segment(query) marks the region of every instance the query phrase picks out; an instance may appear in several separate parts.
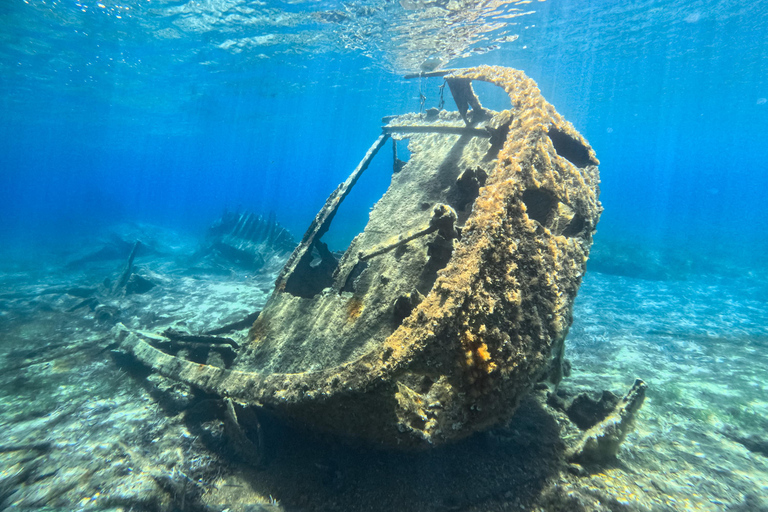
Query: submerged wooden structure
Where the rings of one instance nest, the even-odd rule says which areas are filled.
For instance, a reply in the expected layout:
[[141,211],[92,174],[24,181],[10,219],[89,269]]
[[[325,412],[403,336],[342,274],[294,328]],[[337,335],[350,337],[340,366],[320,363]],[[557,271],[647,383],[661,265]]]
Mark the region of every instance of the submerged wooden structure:
[[[444,78],[459,109],[386,117],[382,132],[353,174],[332,193],[279,275],[272,296],[250,330],[248,343],[239,346],[234,360],[225,365],[186,360],[133,332],[122,340],[121,349],[162,374],[223,397],[240,408],[254,406],[311,427],[405,449],[436,445],[465,437],[509,418],[526,392],[540,379],[560,380],[565,338],[572,320],[572,306],[579,287],[600,213],[597,158],[585,139],[544,100],[534,81],[514,69],[487,66],[420,74]],[[409,141],[410,160],[395,163],[390,187],[373,208],[367,225],[338,260],[322,241],[339,207],[369,163],[390,138]],[[494,112],[483,107],[471,84],[480,80],[500,87],[510,96],[509,108]]]

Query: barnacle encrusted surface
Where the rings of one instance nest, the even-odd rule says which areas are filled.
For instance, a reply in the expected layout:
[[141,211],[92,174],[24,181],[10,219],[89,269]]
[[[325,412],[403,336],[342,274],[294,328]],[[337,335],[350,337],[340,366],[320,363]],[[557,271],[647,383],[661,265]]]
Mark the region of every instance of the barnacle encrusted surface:
[[372,209],[368,225],[337,262],[321,240],[342,201],[358,177],[355,173],[330,196],[278,279],[275,291],[251,331],[251,342],[240,351],[231,369],[195,363],[164,353],[130,333],[122,346],[163,374],[243,403],[267,408],[279,415],[314,427],[391,446],[417,448],[458,439],[508,419],[532,384],[546,377],[558,381],[565,337],[573,319],[571,313],[600,213],[597,160],[591,146],[542,97],[534,81],[515,69],[486,66],[455,71],[445,77],[454,93],[472,94],[471,81],[486,81],[503,88],[510,95],[510,108],[499,112],[485,110],[472,98],[461,112],[441,112],[438,117],[412,114],[391,118],[370,154],[382,147],[388,135],[409,139],[410,160],[394,173],[388,190]]

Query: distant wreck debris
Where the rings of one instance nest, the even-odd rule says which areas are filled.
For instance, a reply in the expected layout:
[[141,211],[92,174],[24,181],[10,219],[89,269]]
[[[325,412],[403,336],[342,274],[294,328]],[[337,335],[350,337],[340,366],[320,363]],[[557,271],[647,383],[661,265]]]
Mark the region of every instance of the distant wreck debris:
[[72,258],[65,266],[69,270],[84,268],[93,264],[107,263],[116,260],[124,261],[134,249],[135,241],[141,239],[141,244],[134,257],[158,256],[164,254],[172,254],[178,251],[183,242],[179,239],[178,234],[171,230],[147,224],[130,222],[117,225],[112,227],[108,236],[101,240],[99,249],[94,251],[90,243],[82,245],[83,249],[75,253]]
[[287,255],[297,246],[291,234],[277,222],[273,212],[266,217],[248,211],[242,212],[234,212],[226,211],[208,230],[204,247],[195,255],[195,259],[204,259],[214,266],[234,265],[247,270],[255,271],[275,264],[282,265]]
[[[387,117],[381,133],[353,173],[332,193],[279,274],[273,294],[251,328],[248,343],[239,346],[233,362],[188,360],[137,332],[123,333],[120,348],[165,376],[225,398],[240,429],[247,429],[241,407],[264,409],[289,421],[391,447],[415,449],[451,442],[509,419],[528,390],[545,378],[558,382],[564,372],[563,347],[572,319],[572,306],[582,279],[600,213],[598,161],[585,139],[544,100],[534,81],[515,69],[486,67],[437,71],[415,75],[440,77],[448,84],[459,110]],[[409,141],[410,160],[394,167],[389,189],[372,208],[367,226],[338,259],[322,240],[339,207],[388,138]],[[477,81],[492,83],[509,93],[510,107],[499,112],[484,109],[471,84]],[[232,217],[211,246],[220,252],[237,251],[249,221]]]
[[114,284],[112,290],[112,294],[115,295],[126,292],[126,288],[131,278],[135,276],[133,273],[133,266],[136,254],[141,245],[141,243],[138,239],[134,244],[129,256],[126,264],[120,276]]

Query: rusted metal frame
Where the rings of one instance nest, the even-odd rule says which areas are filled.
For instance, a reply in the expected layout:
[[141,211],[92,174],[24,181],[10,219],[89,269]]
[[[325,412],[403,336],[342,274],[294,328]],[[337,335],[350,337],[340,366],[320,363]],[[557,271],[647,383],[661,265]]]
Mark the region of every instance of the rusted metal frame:
[[491,134],[487,130],[475,128],[446,126],[384,126],[383,129],[385,133],[436,133],[445,134],[466,135],[490,138]]
[[347,196],[362,174],[368,167],[373,158],[390,137],[389,133],[383,132],[368,150],[364,157],[346,180],[335,189],[313,221],[303,237],[301,242],[290,257],[288,262],[281,272],[276,282],[275,290],[280,291],[284,289],[287,277],[292,273],[305,255],[312,250],[313,244],[327,232],[334,217],[340,205]]
[[445,76],[460,70],[458,69],[447,69],[435,71],[414,73],[404,75],[404,79],[426,78],[439,77]]
[[468,108],[472,107],[473,112],[482,112],[483,108],[477,96],[472,89],[471,79],[467,78],[454,77],[448,76],[461,71],[460,69],[448,69],[437,71],[416,73],[405,75],[405,79],[440,77],[447,77],[446,81],[463,120],[469,127],[470,123],[467,117]]
[[361,253],[357,256],[359,261],[365,261],[390,251],[407,243],[415,239],[439,230],[437,225],[430,225],[430,226],[415,232],[403,236],[393,243],[383,245],[367,253]]
[[476,122],[476,113],[483,112],[483,108],[477,96],[474,92],[471,83],[471,79],[465,78],[454,78],[448,77],[446,81],[462,118],[469,127],[470,123],[466,115],[470,106],[473,112],[473,121]]

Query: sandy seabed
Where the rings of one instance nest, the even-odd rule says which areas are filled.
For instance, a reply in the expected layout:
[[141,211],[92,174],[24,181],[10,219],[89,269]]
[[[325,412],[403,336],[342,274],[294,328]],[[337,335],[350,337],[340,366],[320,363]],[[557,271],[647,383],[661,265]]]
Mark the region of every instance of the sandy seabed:
[[[114,296],[104,278],[116,279],[123,263],[118,258],[66,266],[58,264],[5,265],[0,280],[0,510],[146,510],[150,511],[367,510],[373,511],[628,510],[768,511],[768,384],[768,280],[745,271],[735,275],[689,275],[683,280],[654,280],[588,271],[577,300],[566,350],[573,369],[557,392],[565,401],[584,391],[598,397],[603,389],[623,394],[637,377],[649,384],[646,401],[615,462],[585,468],[564,462],[565,446],[581,433],[562,411],[547,406],[547,390],[533,391],[510,423],[456,444],[420,454],[394,453],[346,443],[264,418],[266,461],[257,468],[238,458],[228,445],[220,419],[195,412],[209,396],[131,365],[113,352],[118,329],[160,332],[169,327],[195,334],[235,322],[264,307],[277,273],[275,264],[258,273],[193,265],[178,255],[189,247],[180,241],[173,250],[136,257],[136,271],[155,285],[142,293]],[[246,329],[226,334],[237,342],[245,339]]]

